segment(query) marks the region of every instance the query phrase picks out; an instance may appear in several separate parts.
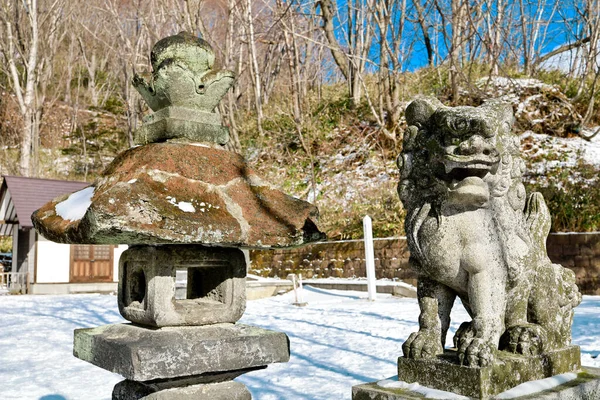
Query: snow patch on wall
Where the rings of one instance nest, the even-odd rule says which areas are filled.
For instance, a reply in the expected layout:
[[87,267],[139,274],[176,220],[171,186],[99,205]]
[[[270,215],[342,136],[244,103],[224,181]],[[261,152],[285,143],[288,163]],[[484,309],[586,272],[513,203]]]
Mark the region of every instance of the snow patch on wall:
[[65,200],[55,206],[56,214],[65,220],[77,221],[82,219],[90,206],[92,197],[93,197],[95,188],[91,186],[72,194]]

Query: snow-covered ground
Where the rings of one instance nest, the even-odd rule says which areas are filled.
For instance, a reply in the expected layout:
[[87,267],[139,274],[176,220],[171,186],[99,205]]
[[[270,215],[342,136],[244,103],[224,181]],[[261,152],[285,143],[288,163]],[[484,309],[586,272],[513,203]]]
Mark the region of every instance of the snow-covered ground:
[[[600,133],[590,140],[585,140],[580,137],[568,138],[563,138],[542,134],[537,134],[529,131],[522,134],[520,137],[522,144],[522,151],[525,157],[543,156],[544,160],[539,160],[545,163],[547,168],[565,167],[570,168],[575,167],[580,160],[586,163],[600,167]],[[591,136],[599,127],[584,130],[586,134]],[[554,155],[556,160],[547,161],[548,155]]]
[[[570,180],[593,188],[597,186],[597,178],[585,178],[581,173],[580,168],[582,163],[594,166],[596,169],[600,168],[600,133],[589,140],[585,140],[581,137],[563,138],[542,134],[538,134],[528,131],[520,136],[522,154],[528,166],[524,179],[532,183],[540,183],[544,185],[560,185],[561,183],[552,178],[562,171],[570,170]],[[591,137],[600,127],[584,129],[584,136]]]
[[[309,306],[299,308],[290,304],[293,300],[292,294],[248,302],[247,311],[240,322],[286,332],[290,338],[292,354],[290,363],[273,365],[264,370],[249,373],[238,379],[249,387],[255,400],[327,399],[351,399],[351,385],[388,378],[396,374],[396,359],[401,353],[401,344],[417,326],[418,306],[416,300],[395,298],[388,295],[379,295],[376,302],[365,301],[366,293],[323,290],[307,287],[304,296]],[[0,398],[4,400],[13,399],[68,400],[75,399],[110,399],[112,387],[123,378],[72,357],[72,329],[122,322],[116,306],[116,297],[111,295],[69,295],[65,296],[0,296]],[[584,365],[600,367],[600,308],[600,296],[584,296],[583,303],[576,310],[573,332],[574,342],[582,347],[582,360]],[[458,305],[454,310],[451,334],[468,315]]]

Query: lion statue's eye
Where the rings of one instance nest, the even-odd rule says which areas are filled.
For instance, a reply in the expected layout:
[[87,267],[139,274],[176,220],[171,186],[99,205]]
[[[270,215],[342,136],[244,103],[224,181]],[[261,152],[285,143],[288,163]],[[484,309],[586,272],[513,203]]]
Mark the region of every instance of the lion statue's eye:
[[468,128],[469,124],[468,125],[468,121],[464,120],[461,119],[456,122],[456,129],[460,131],[462,131]]
[[452,119],[448,119],[447,124],[448,128],[455,133],[459,133],[459,134],[465,131],[469,126],[469,121],[463,118],[450,118]]

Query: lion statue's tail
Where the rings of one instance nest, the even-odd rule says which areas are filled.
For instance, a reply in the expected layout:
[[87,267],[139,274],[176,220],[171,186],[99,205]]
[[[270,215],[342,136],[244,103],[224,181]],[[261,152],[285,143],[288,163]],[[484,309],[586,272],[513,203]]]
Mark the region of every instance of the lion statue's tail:
[[[548,208],[541,193],[535,192],[528,197],[524,210],[526,223],[531,235],[532,241],[530,264],[536,268],[532,288],[533,292],[544,292],[545,296],[534,293],[529,297],[528,318],[529,322],[539,324],[547,330],[550,342],[548,348],[559,348],[570,344],[573,308],[581,303],[581,295],[576,284],[575,275],[573,271],[551,262],[547,255],[546,240],[550,230],[551,220]],[[548,297],[548,291],[554,292]]]

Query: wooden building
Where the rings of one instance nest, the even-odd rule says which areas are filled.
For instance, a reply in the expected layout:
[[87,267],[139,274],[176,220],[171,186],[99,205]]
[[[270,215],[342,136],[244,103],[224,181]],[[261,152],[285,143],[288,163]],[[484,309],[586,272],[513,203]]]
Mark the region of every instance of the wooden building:
[[10,277],[5,278],[19,283],[21,291],[33,294],[48,294],[115,291],[117,287],[118,271],[118,258],[128,246],[98,245],[73,245],[50,242],[36,232],[31,221],[31,214],[52,199],[60,195],[77,191],[90,185],[85,182],[79,182],[43,179],[8,176],[4,176],[0,191],[0,236],[12,236],[13,244],[13,263]]

